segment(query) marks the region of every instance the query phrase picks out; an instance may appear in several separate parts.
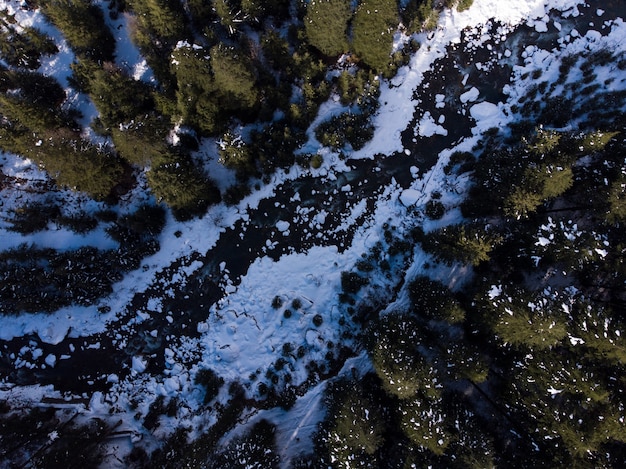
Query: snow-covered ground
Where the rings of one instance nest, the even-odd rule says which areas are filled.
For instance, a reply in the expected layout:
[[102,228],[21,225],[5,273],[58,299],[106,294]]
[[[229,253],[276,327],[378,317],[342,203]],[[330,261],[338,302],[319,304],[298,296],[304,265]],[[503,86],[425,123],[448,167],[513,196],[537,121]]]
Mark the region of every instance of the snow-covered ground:
[[[341,224],[354,230],[350,245],[341,247],[327,241],[304,252],[285,253],[277,259],[268,254],[254,259],[241,278],[229,278],[229,266],[224,259],[211,259],[219,265],[224,296],[215,304],[205,306],[205,318],[196,322],[189,337],[166,338],[165,367],[160,374],[147,371],[148,358],[138,353],[128,360],[124,379],[110,374],[111,393],[93,392],[84,415],[106,415],[111,409],[124,420],[124,425],[147,440],[157,441],[182,422],[196,428],[211,422],[212,416],[198,413],[201,391],[194,381],[196,370],[208,367],[227,380],[249,384],[275,366],[285,344],[306,349],[307,360],[323,361],[330,341],[337,345],[354,326],[339,299],[342,271],[347,271],[382,238],[386,224],[392,223],[400,232],[411,227],[405,219],[423,220],[424,230],[460,220],[458,205],[468,184],[465,177],[445,174],[443,168],[454,151],[470,151],[485,130],[504,125],[516,116],[510,109],[531,83],[526,73],[540,68],[546,80],[555,75],[562,54],[608,49],[624,51],[626,47],[626,26],[621,19],[612,21],[596,10],[595,27],[583,36],[574,31],[563,31],[558,50],[545,50],[529,44],[513,69],[512,81],[505,87],[506,102],[486,102],[470,82],[459,99],[459,109],[466,109],[474,122],[471,136],[444,150],[433,167],[424,172],[411,171],[413,180],[408,188],[392,183],[374,198],[374,207],[363,220],[364,205],[355,204]],[[142,261],[142,268],[130,273],[112,287],[114,292],[91,307],[68,307],[51,314],[12,314],[2,311],[0,337],[4,341],[34,333],[46,344],[62,344],[65,339],[119,333],[112,324],[127,316],[134,296],[158,284],[162,292],[171,287],[180,290],[186,281],[205,266],[192,255],[210,253],[226,231],[249,222],[252,212],[265,200],[277,198],[280,185],[311,176],[330,186],[351,167],[335,154],[319,146],[310,131],[311,140],[304,147],[324,155],[323,167],[314,171],[300,168],[277,172],[271,180],[235,206],[216,205],[202,218],[178,223],[170,215],[160,238],[160,251]],[[467,12],[443,11],[437,30],[419,36],[421,47],[391,81],[381,83],[381,107],[374,119],[375,138],[349,158],[366,159],[403,152],[410,159],[411,150],[403,145],[401,135],[419,110],[420,102],[413,97],[416,89],[423,85],[424,75],[449,47],[461,44],[462,32],[470,32],[474,40],[464,47],[480,49],[491,37],[483,32],[487,23],[499,23],[502,43],[517,25],[525,22],[539,33],[562,26],[547,15],[553,9],[562,11],[561,18],[577,17],[582,0],[534,0],[522,1],[476,0]],[[257,414],[278,423],[279,445],[285,461],[312,448],[308,439],[323,411],[320,401],[323,381],[313,384],[289,411],[274,409]],[[9,231],[0,223],[0,248],[4,250],[26,243],[69,250],[82,246],[115,247],[115,243],[99,229],[82,236],[53,228],[26,237]],[[132,416],[138,411],[145,413],[157,395],[176,396],[187,411],[164,423],[152,436]],[[138,79],[152,79],[144,63],[128,39],[127,22],[123,17],[114,23],[118,41],[117,60]],[[28,180],[45,179],[43,174],[16,156],[3,155],[0,161],[3,173]],[[56,76],[63,84],[73,58],[65,43],[59,41],[61,52],[43,63],[40,72]],[[447,134],[446,120],[428,110],[417,123],[416,134],[421,138]],[[58,39],[58,33],[36,12],[22,12],[13,1],[0,0],[0,8],[10,8],[22,24],[32,24]],[[50,388],[17,387],[3,379],[0,398],[19,396],[37,401],[55,391]],[[435,190],[448,210],[444,218],[435,222],[419,215]],[[273,237],[266,240],[268,248],[279,240],[286,241],[301,218],[277,221]],[[136,311],[133,321],[162,314],[175,321],[156,296],[144,311]],[[36,344],[29,354],[23,352],[21,360],[29,356],[33,366],[54,367],[64,356],[38,356]],[[308,379],[304,361],[287,358],[293,386]],[[94,203],[66,191],[61,197],[85,211],[97,209]],[[3,213],[18,205],[19,194],[5,190],[1,191]],[[427,256],[417,251],[406,275],[411,277],[421,272]],[[452,284],[467,273],[459,268],[435,274]],[[182,262],[179,274],[164,282],[157,279],[177,260]],[[144,199],[132,192],[118,210],[130,210]],[[75,96],[85,116],[95,115],[85,96]],[[336,103],[321,106],[320,122],[337,111]],[[626,81],[622,75],[610,83],[611,89],[626,90]],[[351,362],[357,368],[368,368],[367,359],[360,355]],[[608,66],[597,71],[599,83],[612,73]],[[401,290],[393,307],[401,307],[407,295]],[[258,397],[256,386],[245,388],[250,397]],[[130,400],[139,401],[138,410],[130,410]],[[107,314],[97,311],[102,304],[111,307]],[[279,307],[271,303],[276,296],[282,301]],[[503,59],[512,62],[517,58],[505,54]]]

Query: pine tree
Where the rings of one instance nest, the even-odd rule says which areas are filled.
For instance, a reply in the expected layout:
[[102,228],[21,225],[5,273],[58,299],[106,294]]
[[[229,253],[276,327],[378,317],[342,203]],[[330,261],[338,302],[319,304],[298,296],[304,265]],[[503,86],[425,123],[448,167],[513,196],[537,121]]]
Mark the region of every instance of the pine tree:
[[453,438],[447,429],[446,416],[446,412],[441,399],[426,399],[418,396],[407,400],[403,400],[399,402],[398,410],[401,415],[400,424],[400,428],[413,444],[426,449],[438,455],[442,455]]
[[360,466],[371,464],[375,464],[376,459],[375,455],[384,442],[385,424],[378,404],[369,397],[358,383],[349,383],[344,385],[346,391],[335,397],[340,401],[335,405],[336,409],[330,417],[331,425],[327,433],[323,436],[331,459],[337,467],[348,469],[355,465]]
[[105,23],[102,10],[88,0],[43,0],[41,4],[44,14],[60,29],[74,51],[78,54],[86,57],[96,62],[107,61],[113,61],[115,49],[115,40]]
[[425,276],[418,276],[408,284],[409,295],[412,301],[415,313],[428,319],[443,320],[452,323],[463,322],[465,315],[464,310],[446,286],[440,282],[432,280]]
[[350,0],[313,0],[307,4],[307,11],[304,21],[305,30],[309,43],[325,55],[330,56],[336,56],[347,51],[348,46],[347,35],[348,24],[352,15],[352,9]]
[[490,230],[484,228],[478,225],[467,225],[459,224],[442,228],[428,234],[423,243],[423,248],[428,252],[448,263],[460,262],[476,266],[483,262],[489,261],[491,252],[495,246],[502,242],[502,237]]
[[389,68],[391,61],[391,54],[393,43],[393,34],[398,22],[398,8],[395,0],[363,0],[357,10],[353,22],[353,29],[352,46],[356,55],[370,67],[378,72],[384,72]]
[[259,94],[256,85],[256,79],[251,62],[242,50],[220,45],[211,48],[211,64],[214,80],[214,85],[219,98],[220,108],[230,111],[240,112],[242,116],[249,117],[249,113],[258,105]]
[[483,301],[486,308],[498,317],[493,327],[494,333],[504,342],[519,347],[537,350],[551,348],[567,337],[567,319],[564,315],[563,304],[568,305],[568,298],[561,298],[558,292],[547,289],[533,294],[520,287],[511,287],[505,286],[497,296],[486,293]]
[[220,198],[219,192],[211,181],[203,175],[188,157],[182,156],[152,168],[147,174],[148,181],[151,189],[157,198],[165,202],[179,219],[186,219],[204,211],[208,205],[219,202]]

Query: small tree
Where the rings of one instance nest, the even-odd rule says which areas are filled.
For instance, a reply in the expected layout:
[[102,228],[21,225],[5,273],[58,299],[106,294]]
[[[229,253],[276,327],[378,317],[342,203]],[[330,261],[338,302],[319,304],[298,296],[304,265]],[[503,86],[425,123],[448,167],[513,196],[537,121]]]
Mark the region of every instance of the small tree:
[[477,225],[465,225],[459,224],[446,227],[428,234],[425,239],[423,245],[424,249],[439,258],[448,263],[459,262],[470,264],[476,266],[483,262],[489,261],[491,252],[495,246],[503,240],[501,236]]
[[151,189],[157,198],[164,201],[167,205],[171,207],[176,217],[180,219],[186,219],[203,212],[207,206],[220,201],[220,194],[212,182],[203,175],[189,159],[181,156],[176,159],[160,165],[150,170],[147,174],[149,184]]

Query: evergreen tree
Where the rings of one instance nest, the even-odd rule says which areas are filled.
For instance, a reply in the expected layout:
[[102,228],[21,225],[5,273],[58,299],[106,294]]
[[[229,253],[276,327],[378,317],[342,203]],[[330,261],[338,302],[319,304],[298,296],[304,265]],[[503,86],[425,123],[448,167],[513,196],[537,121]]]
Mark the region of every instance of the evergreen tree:
[[164,201],[173,211],[176,217],[180,219],[186,219],[203,212],[208,205],[219,202],[220,198],[219,192],[211,181],[204,176],[189,159],[181,156],[177,158],[152,168],[147,174],[149,185],[158,200]]
[[573,174],[571,168],[565,168],[561,166],[549,165],[542,165],[538,167],[530,167],[526,169],[520,181],[504,201],[504,211],[506,216],[513,216],[517,218],[526,217],[533,212],[545,201],[561,195],[573,185]]
[[611,223],[624,223],[626,220],[626,177],[622,177],[611,183],[611,186],[608,200],[609,208],[606,214],[606,219]]
[[336,56],[347,51],[348,46],[347,35],[348,24],[352,15],[352,9],[350,0],[312,0],[307,5],[307,11],[304,21],[305,30],[309,43],[325,55],[330,56]]
[[147,34],[173,45],[179,40],[186,36],[185,24],[184,20],[185,14],[180,2],[172,0],[128,0],[129,5],[136,14],[139,27]]
[[178,46],[172,54],[172,67],[177,83],[176,97],[178,113],[186,124],[195,127],[208,134],[214,133],[218,128],[220,120],[219,115],[220,109],[216,102],[216,88],[211,69],[210,52],[202,47],[188,44],[183,44]]
[[401,416],[400,423],[400,427],[404,433],[411,442],[419,447],[424,448],[438,455],[442,455],[451,441],[452,436],[446,427],[446,411],[441,399],[425,399],[419,396],[406,400],[400,401],[398,408]]
[[218,143],[219,147],[219,161],[226,166],[237,170],[238,174],[245,177],[254,173],[256,169],[250,146],[244,142],[242,138],[229,131],[227,131]]
[[119,125],[111,129],[112,138],[116,149],[120,156],[130,163],[143,167],[151,165],[157,166],[172,159],[171,152],[166,140],[169,122],[155,115],[147,115],[143,116],[138,116],[137,120],[124,125]]
[[467,225],[459,224],[446,227],[428,234],[423,243],[423,248],[437,257],[448,263],[459,262],[470,264],[476,266],[483,262],[489,261],[491,252],[495,246],[499,244],[502,240],[501,236],[477,225]]
[[258,104],[259,95],[256,85],[256,79],[252,65],[244,51],[220,45],[211,48],[211,63],[214,79],[214,85],[219,98],[219,107],[224,110],[237,112],[243,117],[249,118],[250,113]]
[[457,300],[453,297],[451,292],[445,285],[440,282],[432,280],[425,276],[418,276],[408,284],[409,295],[412,301],[415,313],[429,319],[443,320],[452,323],[462,322],[464,320],[465,312]]
[[5,60],[8,65],[33,70],[37,69],[40,65],[40,59],[42,55],[49,55],[57,53],[58,49],[53,41],[46,35],[40,31],[34,28],[29,26],[17,29],[14,24],[15,19],[5,11],[0,11],[0,57]]
[[103,68],[86,65],[83,60],[81,66],[86,69],[86,89],[99,112],[99,118],[106,130],[130,122],[133,118],[144,114],[154,107],[149,87],[142,82],[135,80],[113,64],[107,63]]
[[102,10],[88,0],[43,0],[41,4],[43,11],[61,31],[74,51],[79,55],[84,56],[96,62],[113,61],[115,49],[115,40],[105,23]]
[[503,341],[518,347],[524,347],[534,350],[545,349],[555,346],[567,336],[567,319],[564,315],[563,306],[568,304],[567,298],[562,298],[557,292],[547,289],[533,294],[519,287],[506,287],[498,287],[498,295],[488,292],[484,294],[483,301],[484,307],[497,317],[496,321],[493,327],[494,333]]
[[343,393],[334,397],[340,401],[336,404],[336,408],[330,416],[331,425],[327,433],[323,436],[331,459],[337,467],[348,469],[355,466],[364,466],[376,464],[376,454],[384,442],[384,433],[385,429],[384,420],[378,403],[372,400],[358,383],[344,384],[345,388]]
[[353,29],[352,46],[356,55],[370,67],[378,72],[384,72],[389,68],[391,61],[391,54],[393,43],[393,34],[398,23],[398,8],[395,0],[362,0],[356,12],[353,23]]

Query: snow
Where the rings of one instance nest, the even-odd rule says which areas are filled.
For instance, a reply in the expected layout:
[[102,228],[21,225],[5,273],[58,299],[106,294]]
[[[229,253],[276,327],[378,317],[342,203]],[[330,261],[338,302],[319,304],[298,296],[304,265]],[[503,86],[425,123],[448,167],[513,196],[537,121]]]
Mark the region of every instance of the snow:
[[132,357],[131,368],[132,370],[137,373],[142,373],[146,370],[147,364],[146,360],[142,357],[138,356],[134,356]]
[[[434,135],[442,135],[444,136],[448,134],[448,131],[442,126],[437,124],[429,111],[427,111],[419,122],[417,129],[417,135],[424,137],[430,137]],[[442,115],[440,118],[440,123],[444,123],[441,120]]]
[[498,127],[506,119],[497,105],[486,101],[473,105],[470,109],[470,115],[476,120],[478,124],[476,128],[482,130],[492,127]]
[[[354,229],[354,238],[349,246],[314,246],[305,251],[284,253],[277,258],[268,255],[255,258],[242,278],[224,282],[225,296],[216,304],[206,306],[205,316],[190,326],[198,338],[180,338],[180,343],[170,344],[163,377],[148,374],[148,356],[134,355],[130,360],[131,377],[110,373],[105,379],[114,385],[112,394],[123,403],[130,396],[142,396],[146,408],[155,394],[174,395],[191,408],[198,395],[190,377],[196,368],[210,368],[227,380],[249,380],[250,374],[271,368],[285,342],[307,347],[307,359],[324,359],[327,343],[345,341],[341,334],[352,326],[336,299],[341,286],[341,271],[348,270],[380,239],[384,224],[391,220],[399,225],[409,210],[423,210],[423,204],[434,190],[442,191],[442,203],[455,208],[468,180],[447,178],[442,169],[453,150],[470,151],[484,130],[504,125],[512,119],[509,105],[525,92],[528,83],[519,78],[526,72],[539,68],[548,74],[559,67],[558,54],[533,46],[524,52],[524,65],[515,67],[511,85],[506,88],[507,103],[478,102],[481,93],[473,86],[458,98],[474,121],[472,136],[441,152],[437,164],[420,177],[418,167],[411,167],[412,182],[407,189],[392,183],[375,201],[375,207],[369,214],[366,200],[355,201],[337,231]],[[113,286],[113,293],[91,307],[70,306],[51,314],[1,315],[0,339],[7,340],[35,333],[45,344],[61,344],[65,338],[89,337],[104,331],[125,312],[136,292],[146,292],[177,258],[183,264],[172,283],[182,284],[204,265],[190,256],[209,252],[226,232],[240,222],[246,224],[261,201],[274,197],[283,182],[311,176],[327,183],[351,169],[337,154],[319,145],[313,131],[315,125],[347,110],[339,102],[332,100],[322,105],[302,152],[320,153],[325,158],[321,169],[310,171],[299,168],[276,172],[269,181],[235,206],[215,205],[204,217],[182,223],[174,221],[170,213],[160,239],[161,249]],[[550,22],[545,13],[554,7],[576,17],[580,0],[536,0],[508,2],[497,0],[476,0],[466,12],[443,11],[438,28],[430,36],[420,35],[421,48],[391,82],[381,82],[381,107],[374,120],[375,136],[364,148],[349,155],[356,159],[406,152],[400,135],[415,115],[421,116],[413,132],[421,138],[447,134],[444,117],[422,111],[413,96],[432,64],[444,55],[447,46],[460,43],[462,31],[493,20],[506,25],[516,25],[528,19],[537,32],[548,30]],[[278,446],[284,461],[313,448],[309,437],[324,414],[320,401],[325,382],[315,383],[289,411],[274,408],[258,416],[272,416],[278,427]],[[4,250],[25,244],[62,249],[96,246],[102,249],[115,249],[118,245],[106,235],[102,227],[81,236],[55,227],[27,236],[7,231],[3,224],[0,228],[0,247]],[[622,49],[626,39],[626,26],[617,20],[610,35],[601,37],[591,32],[582,37],[574,29],[561,47],[565,54],[588,49]],[[128,17],[116,20],[118,44],[117,61],[137,79],[151,81],[153,76],[128,39]],[[235,174],[218,163],[217,142],[205,139],[195,156],[206,163],[207,173],[213,176],[222,191],[236,182]],[[65,82],[73,56],[63,41],[61,52],[43,63],[41,70]],[[3,154],[2,171],[15,177],[46,178],[28,162]],[[0,5],[14,9],[20,22],[40,25],[57,38],[59,32],[45,23],[39,13],[18,10],[16,2],[0,0]],[[134,322],[146,321],[164,310],[162,298],[154,296],[148,302],[148,311],[131,311]],[[445,271],[431,270],[431,275],[439,276],[451,285],[458,285],[466,272],[461,265]],[[332,214],[317,206],[307,220],[307,228],[321,230]],[[95,392],[88,407],[94,412],[109,410],[112,397]],[[439,221],[424,220],[425,231],[459,220],[460,211],[452,209]],[[411,277],[421,272],[429,257],[418,249],[406,276]],[[297,219],[271,221],[278,232],[287,237],[298,225]],[[59,394],[50,387],[18,388],[34,399]],[[96,112],[83,95],[73,94],[69,97],[90,117]],[[293,361],[293,383],[303,383],[308,374],[302,362]],[[286,318],[283,311],[297,298],[303,305]],[[446,95],[435,95],[435,109],[447,108]],[[407,293],[404,288],[391,308],[406,305]],[[48,354],[43,362],[51,368],[57,364],[57,354]],[[369,365],[365,355],[353,363],[362,371]],[[493,285],[488,296],[492,300],[501,295],[501,287]],[[228,277],[228,265],[218,258],[220,275]],[[353,183],[336,186],[347,194],[357,189]],[[2,191],[3,212],[14,199]],[[284,307],[276,309],[270,304],[275,296],[282,298]],[[153,336],[166,341],[165,334],[155,328]],[[97,311],[102,304],[111,307],[110,314]],[[197,359],[185,361],[190,350],[199,355]],[[537,238],[541,246],[550,242],[547,236]],[[319,327],[312,322],[317,314],[323,319]],[[614,89],[624,89],[626,85],[615,82]],[[139,201],[131,193],[129,206]],[[572,346],[583,340],[571,337]],[[366,222],[358,224],[358,218],[366,216]],[[606,252],[599,248],[595,251],[601,256]],[[0,389],[0,399],[7,393]]]

